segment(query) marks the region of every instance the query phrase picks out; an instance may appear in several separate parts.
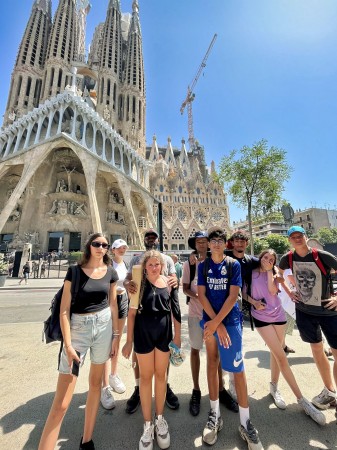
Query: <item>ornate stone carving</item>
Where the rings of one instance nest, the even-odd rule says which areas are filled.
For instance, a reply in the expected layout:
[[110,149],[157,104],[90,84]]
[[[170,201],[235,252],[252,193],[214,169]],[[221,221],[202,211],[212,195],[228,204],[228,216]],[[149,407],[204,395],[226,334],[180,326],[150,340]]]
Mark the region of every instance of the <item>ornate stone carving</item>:
[[87,214],[85,210],[86,205],[84,202],[80,203],[72,201],[67,201],[63,199],[54,199],[51,208],[48,213],[50,215],[59,215],[63,216],[68,215],[66,214],[71,215],[83,217],[87,217]]
[[124,225],[126,225],[125,222],[124,215],[123,215],[116,211],[111,210],[107,210],[106,213],[106,221],[110,223],[114,222],[117,223]]

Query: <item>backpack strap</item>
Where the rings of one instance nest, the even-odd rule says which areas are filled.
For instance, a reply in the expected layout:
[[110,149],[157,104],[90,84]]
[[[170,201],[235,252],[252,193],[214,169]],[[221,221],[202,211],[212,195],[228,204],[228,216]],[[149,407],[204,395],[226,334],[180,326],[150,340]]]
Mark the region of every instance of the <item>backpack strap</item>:
[[206,281],[208,271],[209,269],[210,258],[208,257],[206,257],[204,261],[202,262],[204,262],[203,271],[203,276]]
[[317,248],[312,248],[312,255],[316,264],[319,268],[325,277],[326,275],[327,277],[327,272],[319,256]]
[[[190,289],[191,287],[192,281],[194,280],[196,271],[196,264],[192,265],[191,266],[189,259],[188,262],[190,271],[189,286]],[[188,296],[186,296],[186,304],[188,304],[190,300],[190,297]]]

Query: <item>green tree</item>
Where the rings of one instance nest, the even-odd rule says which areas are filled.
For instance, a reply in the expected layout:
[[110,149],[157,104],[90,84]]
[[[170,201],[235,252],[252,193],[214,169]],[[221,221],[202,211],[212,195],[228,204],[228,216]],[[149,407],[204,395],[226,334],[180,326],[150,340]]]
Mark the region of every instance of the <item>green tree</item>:
[[282,255],[288,251],[290,247],[289,244],[288,237],[277,234],[271,234],[269,235],[268,235],[264,238],[267,243],[269,248],[273,249],[278,255]]
[[262,211],[271,212],[273,208],[281,203],[281,195],[284,189],[284,182],[288,180],[292,169],[286,161],[286,151],[272,146],[268,148],[268,142],[263,139],[256,143],[252,147],[244,146],[238,151],[233,149],[229,155],[222,158],[219,167],[219,180],[224,183],[230,196],[235,204],[247,210],[251,247],[251,253],[254,254],[254,242],[252,232],[252,212]]
[[331,228],[323,227],[318,230],[318,231],[315,236],[322,244],[332,243],[336,243],[337,241],[337,228]]
[[[256,238],[254,241],[254,250],[256,255],[258,255],[264,250],[268,249],[269,247],[268,242],[263,238]],[[247,252],[248,254],[252,254],[252,251],[250,243],[247,248]]]

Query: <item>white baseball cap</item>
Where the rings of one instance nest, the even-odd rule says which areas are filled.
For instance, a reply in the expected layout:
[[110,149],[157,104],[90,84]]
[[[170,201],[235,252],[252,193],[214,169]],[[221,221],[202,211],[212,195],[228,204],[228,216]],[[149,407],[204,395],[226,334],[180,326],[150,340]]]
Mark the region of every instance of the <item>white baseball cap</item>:
[[117,248],[117,249],[123,246],[124,246],[128,247],[127,243],[123,240],[122,239],[118,239],[114,241],[111,247],[112,249]]

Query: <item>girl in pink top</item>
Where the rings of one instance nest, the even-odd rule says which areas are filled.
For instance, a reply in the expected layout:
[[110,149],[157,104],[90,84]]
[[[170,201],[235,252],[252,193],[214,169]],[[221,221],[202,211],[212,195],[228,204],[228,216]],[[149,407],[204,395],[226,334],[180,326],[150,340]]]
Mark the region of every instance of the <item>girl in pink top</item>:
[[286,404],[279,391],[277,386],[280,374],[282,374],[296,397],[298,403],[313,420],[322,425],[325,423],[325,417],[323,413],[315,408],[302,394],[291,369],[288,362],[287,357],[283,349],[283,343],[286,326],[286,316],[281,304],[281,300],[278,296],[280,282],[290,297],[295,298],[297,294],[290,290],[284,283],[283,278],[279,276],[276,266],[276,253],[272,250],[264,250],[259,257],[259,267],[252,272],[251,296],[247,296],[247,300],[252,304],[252,314],[255,326],[257,330],[270,350],[270,366],[271,372],[270,393],[274,400],[276,406],[281,409],[286,409]]

